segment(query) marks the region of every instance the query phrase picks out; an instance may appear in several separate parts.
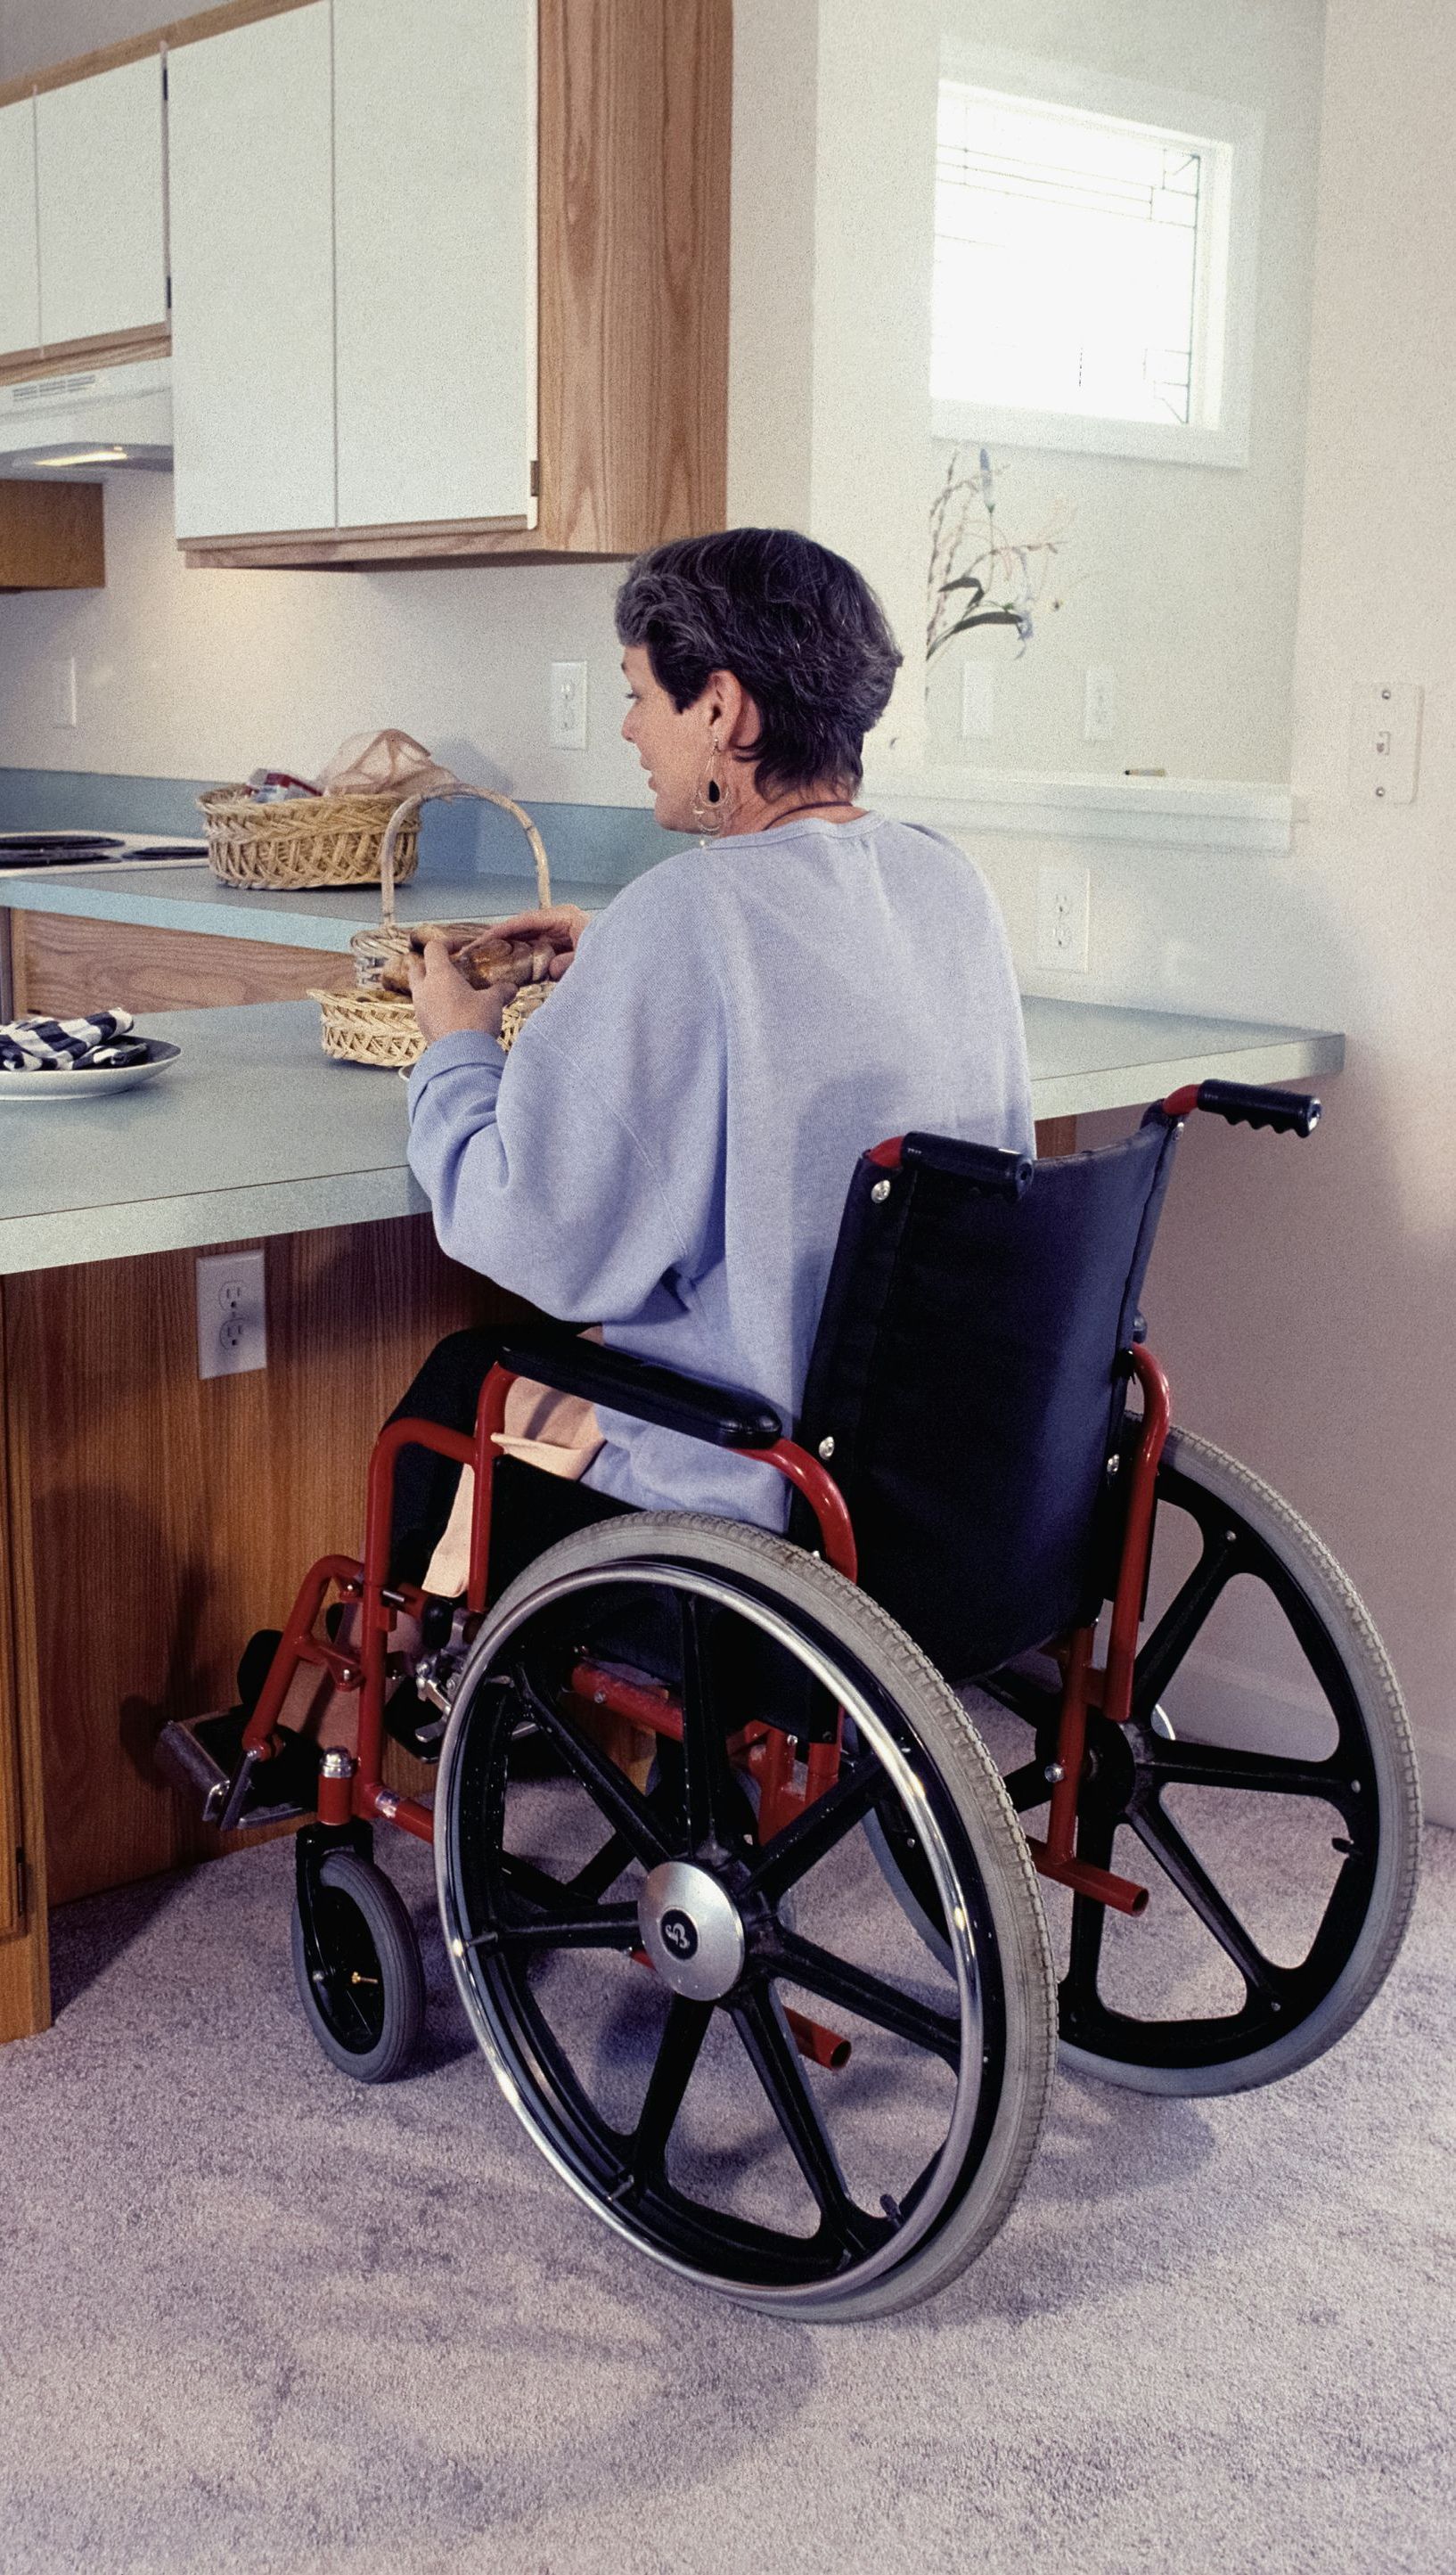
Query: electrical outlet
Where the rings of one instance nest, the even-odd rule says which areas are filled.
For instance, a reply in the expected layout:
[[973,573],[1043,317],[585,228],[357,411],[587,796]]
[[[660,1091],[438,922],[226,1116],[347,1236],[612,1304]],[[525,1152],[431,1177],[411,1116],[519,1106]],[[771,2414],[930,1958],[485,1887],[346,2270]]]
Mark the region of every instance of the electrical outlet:
[[964,740],[987,740],[992,738],[994,711],[993,672],[990,662],[968,661],[962,666],[960,732]]
[[50,666],[52,689],[52,720],[55,727],[76,728],[78,720],[76,663],[73,656],[53,661]]
[[1038,970],[1087,973],[1089,960],[1090,871],[1073,866],[1043,865],[1038,872],[1036,960]]
[[1115,671],[1105,666],[1091,666],[1086,670],[1084,693],[1084,739],[1089,742],[1110,742],[1115,735],[1117,690]]
[[588,670],[585,662],[558,662],[551,665],[550,720],[550,739],[553,748],[586,750],[588,740]]
[[265,1254],[260,1251],[206,1256],[196,1264],[199,1377],[207,1378],[262,1369],[267,1365]]

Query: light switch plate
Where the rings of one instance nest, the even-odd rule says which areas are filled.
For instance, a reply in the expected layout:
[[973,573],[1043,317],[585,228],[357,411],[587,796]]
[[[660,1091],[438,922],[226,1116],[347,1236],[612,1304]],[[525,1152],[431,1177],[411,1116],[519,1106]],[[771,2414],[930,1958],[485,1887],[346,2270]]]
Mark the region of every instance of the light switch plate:
[[52,721],[55,726],[69,729],[77,726],[78,716],[76,663],[74,656],[53,660],[50,666],[52,689]]
[[1108,666],[1091,666],[1086,669],[1084,689],[1084,740],[1097,743],[1110,741],[1115,737],[1117,710],[1117,684],[1115,671]]
[[1353,699],[1349,790],[1356,801],[1407,805],[1416,800],[1423,690],[1415,684],[1388,682],[1357,686]]
[[586,750],[588,738],[588,665],[584,662],[558,662],[551,665],[550,718],[550,740],[553,748]]
[[207,1378],[262,1369],[267,1365],[265,1256],[262,1250],[244,1253],[227,1253],[199,1258],[196,1269],[199,1377]]

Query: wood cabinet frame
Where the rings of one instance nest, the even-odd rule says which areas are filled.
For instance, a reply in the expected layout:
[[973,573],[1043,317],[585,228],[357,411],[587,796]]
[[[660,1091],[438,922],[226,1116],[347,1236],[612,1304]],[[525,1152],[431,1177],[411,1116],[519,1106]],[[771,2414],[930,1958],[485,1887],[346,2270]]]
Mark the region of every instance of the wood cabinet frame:
[[[183,544],[184,561],[203,567],[353,569],[427,563],[620,559],[677,536],[723,526],[726,512],[732,0],[539,0],[538,526],[485,520],[238,536]],[[0,89],[0,104],[305,5],[308,0],[233,0]],[[171,347],[165,332],[0,360],[0,380],[162,353]]]

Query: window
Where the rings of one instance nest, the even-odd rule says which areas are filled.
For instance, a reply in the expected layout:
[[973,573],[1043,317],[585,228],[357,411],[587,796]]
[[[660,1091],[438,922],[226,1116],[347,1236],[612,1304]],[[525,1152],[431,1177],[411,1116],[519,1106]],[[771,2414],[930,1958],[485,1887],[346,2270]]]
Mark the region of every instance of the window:
[[[1211,102],[1173,100],[1045,67],[1025,66],[1025,92],[951,71],[939,82],[931,390],[936,435],[1230,465],[1246,463],[1259,121]],[[1195,112],[1186,118],[1135,117],[1076,102],[1078,90]]]

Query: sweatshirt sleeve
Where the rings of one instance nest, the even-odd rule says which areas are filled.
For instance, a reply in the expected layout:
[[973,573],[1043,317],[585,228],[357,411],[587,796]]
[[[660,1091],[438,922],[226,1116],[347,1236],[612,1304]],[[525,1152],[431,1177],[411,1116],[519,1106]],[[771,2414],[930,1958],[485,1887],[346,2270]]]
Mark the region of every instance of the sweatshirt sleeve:
[[672,861],[620,894],[584,937],[575,962],[548,1005],[527,1023],[509,1055],[480,1032],[457,1032],[429,1046],[410,1079],[410,1164],[432,1202],[438,1238],[447,1254],[565,1320],[623,1322],[639,1315],[659,1291],[679,1301],[713,1254],[722,1200],[724,1041],[711,960],[705,952],[701,907],[686,899]]

